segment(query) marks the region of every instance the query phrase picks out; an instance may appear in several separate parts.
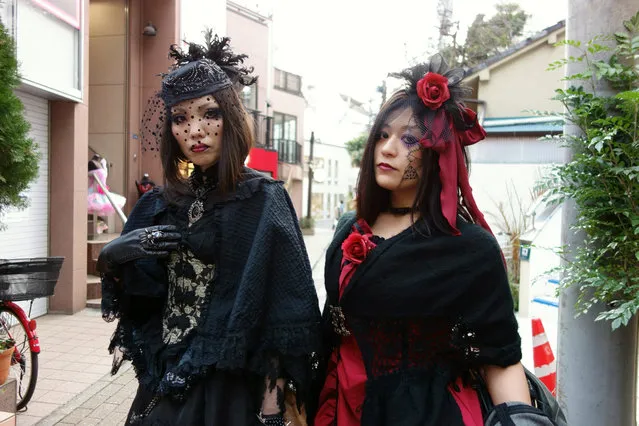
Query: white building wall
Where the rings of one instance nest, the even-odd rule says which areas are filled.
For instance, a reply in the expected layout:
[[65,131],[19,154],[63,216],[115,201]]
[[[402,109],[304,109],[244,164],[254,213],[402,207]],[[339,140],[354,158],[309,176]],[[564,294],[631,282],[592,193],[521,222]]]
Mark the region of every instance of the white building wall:
[[[23,82],[42,91],[74,100],[82,100],[82,66],[83,62],[82,47],[83,40],[82,23],[79,29],[32,2],[25,0],[13,0],[14,13],[15,35],[21,77]],[[80,10],[82,3],[78,3]],[[52,64],[56,66],[47,66]]]
[[181,40],[188,40],[194,42],[203,43],[204,39],[203,35],[203,31],[208,28],[212,29],[214,34],[226,35],[226,0],[188,0],[180,2],[180,36]]
[[[335,217],[335,207],[343,199],[346,209],[348,201],[352,198],[352,190],[357,173],[353,171],[350,156],[345,147],[346,142],[362,134],[366,129],[369,118],[363,111],[353,108],[349,100],[330,90],[317,87],[304,91],[308,104],[305,115],[305,126],[306,136],[304,153],[307,158],[310,151],[310,133],[314,131],[316,143],[314,145],[314,173],[315,177],[312,187],[313,194],[323,194],[323,206],[318,218],[326,219]],[[303,205],[307,207],[308,191],[308,184],[307,173],[305,173],[303,194],[304,198]],[[329,159],[331,164],[331,169],[329,174]]]

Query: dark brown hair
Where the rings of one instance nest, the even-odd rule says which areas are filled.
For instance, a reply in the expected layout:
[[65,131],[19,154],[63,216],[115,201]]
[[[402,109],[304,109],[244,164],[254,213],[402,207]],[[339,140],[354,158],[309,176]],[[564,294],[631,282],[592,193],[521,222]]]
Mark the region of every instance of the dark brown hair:
[[[224,122],[222,136],[221,153],[217,163],[218,167],[217,171],[219,182],[218,186],[222,192],[232,192],[241,178],[244,162],[253,144],[254,137],[250,120],[234,87],[230,87],[221,90],[211,95],[219,105]],[[168,111],[160,149],[165,179],[170,190],[182,194],[189,190],[180,170],[180,165],[188,161],[172,133],[170,112]]]
[[[398,114],[408,108],[412,110],[415,121],[422,127],[422,132],[426,130],[423,126],[425,115],[428,111],[416,94],[412,94],[405,90],[399,90],[392,95],[381,108],[374,122],[364,150],[357,186],[357,217],[362,218],[372,225],[376,220],[380,213],[387,211],[390,206],[390,191],[378,186],[375,176],[375,148],[380,138],[381,129],[393,115]],[[442,185],[439,175],[439,154],[433,150],[422,148],[422,168],[413,208],[418,211],[422,220],[417,222],[425,224],[428,233],[433,229],[451,235],[453,231],[442,212],[440,197]],[[470,216],[460,201],[458,210],[464,219],[468,220]],[[465,148],[464,155],[467,167],[469,163]]]

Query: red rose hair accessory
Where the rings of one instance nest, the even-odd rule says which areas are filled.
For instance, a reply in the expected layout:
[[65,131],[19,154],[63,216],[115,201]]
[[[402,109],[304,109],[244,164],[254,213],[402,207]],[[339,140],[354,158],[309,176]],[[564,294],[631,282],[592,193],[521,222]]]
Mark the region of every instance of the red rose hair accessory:
[[463,106],[461,102],[472,90],[461,83],[465,74],[463,68],[450,68],[440,53],[431,57],[426,63],[418,64],[399,73],[389,74],[407,82],[406,92],[412,96],[416,95],[419,100],[413,108],[420,109],[422,104],[425,111],[415,110],[415,116],[424,116],[425,134],[419,143],[422,147],[436,151],[439,155],[440,178],[442,186],[440,199],[442,212],[456,236],[460,234],[456,226],[460,196],[464,206],[475,222],[492,233],[473,197],[470,185],[462,147],[471,145],[485,138],[486,133],[479,123],[475,112]]
[[450,93],[448,87],[448,78],[442,75],[432,72],[428,72],[423,78],[418,81],[417,86],[417,93],[420,98],[427,107],[433,110],[435,110],[441,107],[443,103],[450,99]]
[[470,109],[460,106],[461,116],[467,128],[466,130],[459,130],[454,127],[450,113],[442,109],[437,110],[435,114],[429,114],[425,121],[426,133],[419,143],[422,147],[435,150],[439,155],[440,178],[442,186],[440,200],[443,214],[456,235],[461,235],[456,226],[460,191],[466,208],[476,222],[486,230],[492,232],[482,213],[478,208],[474,199],[463,154],[462,146],[471,145],[485,138],[486,134],[484,130],[478,122],[476,114]]

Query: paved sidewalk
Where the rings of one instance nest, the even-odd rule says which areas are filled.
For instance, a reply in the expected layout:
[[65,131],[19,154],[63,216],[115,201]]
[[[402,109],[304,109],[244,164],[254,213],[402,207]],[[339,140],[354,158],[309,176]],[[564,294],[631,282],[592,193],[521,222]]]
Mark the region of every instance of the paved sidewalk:
[[[58,425],[123,425],[137,387],[137,382],[134,372],[129,363],[125,363],[115,377],[110,375],[112,357],[107,351],[108,341],[114,330],[116,324],[103,322],[98,310],[88,309],[71,316],[63,315],[47,315],[38,319],[38,328],[42,349],[37,387],[33,398],[26,412],[18,414],[18,426],[24,426],[36,424],[41,426]],[[332,230],[317,229],[315,236],[304,236],[316,286],[323,292],[323,264],[324,252],[332,237]]]
[[37,329],[42,351],[38,357],[39,365],[38,379],[34,395],[26,410],[18,415],[18,425],[24,426],[35,424],[85,391],[109,373],[111,366],[111,357],[105,349],[116,325],[104,322],[98,310],[86,310],[74,315],[48,315],[36,319]]

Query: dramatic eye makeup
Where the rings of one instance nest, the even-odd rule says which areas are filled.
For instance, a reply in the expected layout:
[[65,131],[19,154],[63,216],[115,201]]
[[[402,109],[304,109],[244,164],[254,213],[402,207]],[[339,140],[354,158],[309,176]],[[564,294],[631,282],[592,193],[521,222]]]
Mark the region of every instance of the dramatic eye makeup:
[[177,114],[173,113],[171,118],[173,123],[177,125],[179,125],[183,124],[186,120],[185,116],[182,114]]
[[222,112],[220,108],[208,108],[205,113],[204,118],[207,119],[214,119],[216,120],[222,118]]
[[414,147],[417,143],[418,145],[419,140],[417,137],[410,133],[405,133],[401,138],[402,142],[409,147]]

